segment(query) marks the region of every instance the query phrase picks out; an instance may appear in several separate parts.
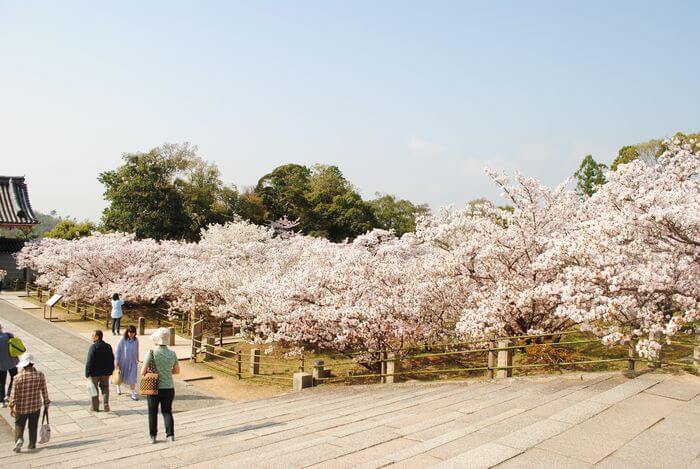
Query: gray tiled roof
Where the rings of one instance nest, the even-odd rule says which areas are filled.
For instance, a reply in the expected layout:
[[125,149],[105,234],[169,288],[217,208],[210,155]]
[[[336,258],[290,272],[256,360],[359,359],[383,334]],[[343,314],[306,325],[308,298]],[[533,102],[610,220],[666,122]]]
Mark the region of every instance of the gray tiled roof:
[[27,186],[23,177],[18,177],[0,176],[0,225],[23,226],[31,226],[39,223],[32,209],[29,199]]

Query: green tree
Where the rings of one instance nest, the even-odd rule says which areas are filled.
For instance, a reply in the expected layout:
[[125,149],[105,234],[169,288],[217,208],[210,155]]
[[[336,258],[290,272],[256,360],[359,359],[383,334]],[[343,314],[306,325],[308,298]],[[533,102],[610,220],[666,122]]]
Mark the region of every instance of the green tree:
[[99,179],[105,187],[104,197],[110,204],[103,212],[102,225],[105,230],[132,232],[139,238],[199,240],[201,229],[212,223],[222,223],[233,219],[236,196],[235,188],[222,185],[217,167],[201,160],[196,154],[197,148],[188,143],[178,144],[166,144],[144,153],[123,154],[124,164],[115,170],[101,173]]
[[315,165],[311,168],[296,164],[287,164],[278,167],[268,174],[262,177],[256,186],[255,193],[261,200],[268,220],[276,220],[286,216],[291,220],[298,220],[300,232],[314,236],[325,237],[335,242],[353,238],[378,226],[373,210],[361,197],[351,183],[347,181],[338,167],[329,165]]
[[246,189],[238,195],[235,204],[235,212],[244,219],[252,223],[260,225],[266,224],[269,219],[266,208],[261,199],[255,192],[254,189]]
[[306,225],[310,218],[310,208],[307,197],[309,186],[310,171],[306,166],[295,164],[287,164],[278,167],[260,179],[255,189],[255,193],[261,200],[267,212],[267,216],[272,220],[276,220],[286,215],[289,219],[298,220],[302,226]]
[[635,145],[628,145],[622,147],[618,152],[618,156],[613,161],[611,165],[611,170],[616,171],[619,165],[628,163],[637,159],[638,157],[637,149]]
[[[639,158],[648,163],[652,163],[667,149],[664,140],[657,139],[653,139],[646,142],[624,146],[619,150],[618,155],[611,164],[610,169],[616,171],[619,165],[628,163]],[[673,139],[678,139],[682,143],[689,143],[694,141],[697,146],[700,141],[700,133],[694,133],[686,134],[679,132],[674,135]]]
[[379,227],[388,230],[393,230],[397,236],[401,236],[406,233],[415,231],[416,227],[416,217],[430,213],[430,210],[427,204],[420,204],[416,205],[408,200],[402,199],[397,199],[395,195],[376,193],[375,199],[368,201],[377,219]]
[[593,195],[599,186],[606,182],[605,174],[604,173],[607,166],[601,163],[597,163],[591,155],[586,155],[578,169],[574,174],[577,180],[576,191],[579,196],[583,199],[587,198]]
[[44,235],[47,237],[69,240],[78,239],[89,235],[96,230],[96,225],[89,221],[78,222],[71,219],[63,219]]
[[361,197],[357,191],[345,177],[337,166],[316,164],[312,167],[306,196],[309,204],[311,217],[302,229],[309,234],[324,237],[337,242],[346,239],[351,239],[372,229],[379,226],[374,213],[369,205]]

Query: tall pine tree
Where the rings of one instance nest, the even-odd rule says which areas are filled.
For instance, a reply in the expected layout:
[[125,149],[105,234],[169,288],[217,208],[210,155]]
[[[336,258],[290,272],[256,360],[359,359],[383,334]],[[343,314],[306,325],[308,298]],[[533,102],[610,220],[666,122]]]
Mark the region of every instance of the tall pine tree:
[[591,155],[586,155],[583,160],[579,168],[574,174],[577,180],[576,191],[581,199],[587,198],[593,195],[596,191],[598,187],[606,182],[605,174],[604,173],[607,168],[606,164],[597,163]]

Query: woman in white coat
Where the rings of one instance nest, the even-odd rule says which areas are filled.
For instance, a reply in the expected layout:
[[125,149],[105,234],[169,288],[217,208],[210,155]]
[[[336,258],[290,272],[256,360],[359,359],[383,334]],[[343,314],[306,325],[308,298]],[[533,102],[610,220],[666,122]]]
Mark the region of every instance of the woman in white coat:
[[124,300],[120,298],[119,294],[114,293],[112,297],[111,302],[112,333],[116,336],[120,335],[120,327],[121,319],[123,316],[122,305],[124,304]]

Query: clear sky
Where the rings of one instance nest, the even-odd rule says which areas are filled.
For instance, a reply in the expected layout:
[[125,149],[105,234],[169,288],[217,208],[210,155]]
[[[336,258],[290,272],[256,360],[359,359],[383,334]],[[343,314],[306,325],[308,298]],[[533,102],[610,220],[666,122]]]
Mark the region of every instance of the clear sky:
[[147,1],[0,1],[0,174],[26,175],[35,209],[97,220],[104,205],[98,173],[119,166],[122,152],[144,151],[166,142],[189,141],[199,146],[200,156],[219,165],[225,181],[244,188],[276,166],[287,162],[336,164],[366,197],[379,190],[437,206],[463,203],[478,196],[499,197],[481,168],[517,170],[553,185],[570,175],[587,152],[608,163],[622,145],[700,129],[700,2],[616,1],[543,2],[393,1]]

